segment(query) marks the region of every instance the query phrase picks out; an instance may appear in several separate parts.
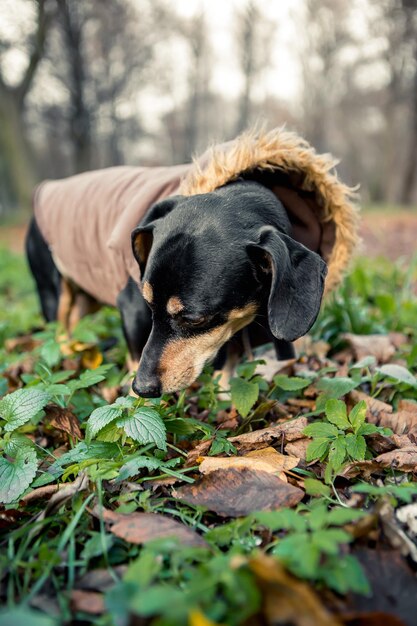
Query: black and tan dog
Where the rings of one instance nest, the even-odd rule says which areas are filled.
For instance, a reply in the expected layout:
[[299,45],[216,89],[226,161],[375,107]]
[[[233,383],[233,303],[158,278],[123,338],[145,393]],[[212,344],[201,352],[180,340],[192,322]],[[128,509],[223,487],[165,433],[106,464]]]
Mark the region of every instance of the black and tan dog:
[[[225,360],[227,348],[243,329],[258,342],[273,340],[280,358],[292,355],[290,342],[307,333],[318,315],[322,298],[329,260],[333,283],[337,281],[355,243],[355,211],[348,201],[348,189],[328,172],[329,163],[287,133],[275,131],[273,142],[276,156],[288,142],[292,143],[297,170],[286,154],[287,172],[270,158],[265,163],[265,146],[271,151],[271,134],[269,140],[246,136],[245,142],[251,141],[251,155],[245,168],[236,144],[223,148],[201,170],[198,165],[173,168],[118,168],[79,175],[65,181],[51,181],[40,187],[35,197],[35,215],[27,237],[28,259],[37,284],[43,312],[47,320],[60,319],[68,327],[98,301],[118,305],[131,357],[140,362],[132,387],[139,396],[152,397],[184,388],[196,379],[206,363],[216,358]],[[158,184],[168,175],[158,202],[149,204],[141,177],[156,176]],[[180,194],[169,196],[169,191],[178,191],[179,181],[186,176],[195,192],[187,193],[187,185],[179,187]],[[132,244],[129,257],[125,244],[129,232]],[[138,196],[145,204],[145,210],[138,208]],[[315,169],[317,186],[310,182]],[[116,211],[115,198],[124,205]],[[218,185],[210,179],[215,171]]]

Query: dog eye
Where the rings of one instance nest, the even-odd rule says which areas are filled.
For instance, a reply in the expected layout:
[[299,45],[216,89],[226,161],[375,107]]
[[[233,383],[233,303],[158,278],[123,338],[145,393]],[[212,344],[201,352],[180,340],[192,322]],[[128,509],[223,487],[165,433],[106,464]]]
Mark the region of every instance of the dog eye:
[[189,317],[182,316],[181,320],[183,324],[193,327],[198,327],[202,326],[208,322],[209,318],[205,316],[193,317],[189,316]]

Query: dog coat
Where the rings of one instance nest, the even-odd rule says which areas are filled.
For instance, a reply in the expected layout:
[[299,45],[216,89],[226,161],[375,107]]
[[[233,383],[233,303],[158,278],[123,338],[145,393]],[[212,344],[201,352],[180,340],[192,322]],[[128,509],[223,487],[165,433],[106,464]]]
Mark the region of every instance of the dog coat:
[[323,257],[328,265],[326,292],[330,291],[339,284],[351,258],[358,240],[358,212],[353,203],[353,191],[339,180],[333,170],[335,164],[329,155],[318,155],[308,143],[296,135],[276,128],[268,133],[247,132],[233,141],[213,147],[191,164],[161,167],[115,167],[78,174],[62,180],[44,181],[34,191],[34,212],[37,223],[50,249],[59,271],[100,302],[115,306],[118,294],[126,285],[130,276],[140,285],[139,267],[133,256],[130,235],[155,202],[174,194],[193,195],[206,193],[237,179],[255,180],[271,189],[285,207],[292,226],[292,237]]

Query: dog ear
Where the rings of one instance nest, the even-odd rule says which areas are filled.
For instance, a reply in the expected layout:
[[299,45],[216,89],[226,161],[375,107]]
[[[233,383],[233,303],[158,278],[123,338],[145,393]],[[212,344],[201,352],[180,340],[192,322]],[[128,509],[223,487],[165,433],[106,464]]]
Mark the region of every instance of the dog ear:
[[144,218],[136,228],[132,231],[131,236],[132,248],[134,256],[138,263],[140,268],[141,276],[143,276],[153,241],[153,231],[157,221],[163,218],[175,207],[182,196],[171,196],[163,200],[152,205]]
[[259,243],[248,245],[248,254],[260,269],[271,274],[271,284],[268,302],[268,320],[271,331],[275,338],[291,342],[307,333],[317,318],[320,308],[324,287],[324,282],[327,272],[327,266],[321,257],[293,239],[271,227],[263,227],[260,233]]

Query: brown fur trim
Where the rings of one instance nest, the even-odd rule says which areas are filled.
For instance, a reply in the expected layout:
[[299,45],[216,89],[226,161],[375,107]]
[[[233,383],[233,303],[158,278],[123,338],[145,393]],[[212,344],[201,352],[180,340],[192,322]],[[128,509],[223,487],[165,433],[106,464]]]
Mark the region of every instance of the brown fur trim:
[[243,134],[225,148],[215,146],[211,149],[207,162],[201,166],[197,161],[179,189],[181,194],[188,195],[207,193],[247,173],[257,170],[279,170],[287,175],[292,188],[314,193],[318,210],[318,220],[323,224],[330,222],[335,226],[335,241],[329,257],[325,259],[329,269],[326,281],[326,293],[334,289],[341,281],[359,241],[358,234],[358,209],[353,203],[355,190],[342,183],[333,171],[336,161],[329,155],[316,153],[309,143],[295,134],[281,129],[275,129],[268,132],[249,131]]

